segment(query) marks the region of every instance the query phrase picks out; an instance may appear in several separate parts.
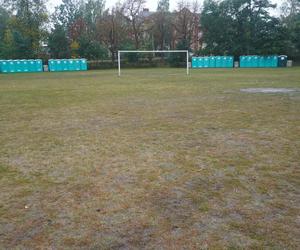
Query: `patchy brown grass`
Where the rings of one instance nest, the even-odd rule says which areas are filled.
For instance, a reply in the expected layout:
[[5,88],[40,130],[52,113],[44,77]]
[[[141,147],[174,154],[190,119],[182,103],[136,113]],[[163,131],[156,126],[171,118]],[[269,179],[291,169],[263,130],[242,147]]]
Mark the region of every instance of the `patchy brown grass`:
[[223,70],[196,70],[188,77],[174,69],[154,70],[127,70],[122,78],[117,78],[114,71],[70,73],[0,75],[0,248],[43,248],[140,249],[194,249],[198,248],[227,249],[263,248],[280,249],[296,249],[300,244],[299,196],[300,130],[300,92],[281,94],[256,94],[239,92],[241,88],[275,87],[300,88],[300,68],[289,69]]

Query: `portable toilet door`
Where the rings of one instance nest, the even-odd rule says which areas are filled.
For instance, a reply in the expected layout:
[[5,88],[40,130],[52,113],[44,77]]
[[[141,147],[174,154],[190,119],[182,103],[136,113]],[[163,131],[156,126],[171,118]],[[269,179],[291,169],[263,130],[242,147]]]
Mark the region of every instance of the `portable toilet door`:
[[216,66],[216,60],[215,56],[210,56],[209,59],[209,67],[211,68],[215,68]]
[[88,60],[84,59],[79,60],[81,61],[81,68],[80,66],[81,70],[86,71],[87,69],[87,61]]
[[226,59],[226,68],[233,68],[234,64],[233,66],[234,63],[233,56],[227,56]]
[[55,63],[53,59],[50,59],[48,62],[48,67],[50,72],[56,71],[55,70],[54,63]]
[[75,64],[75,60],[71,59],[68,60],[69,66],[69,70],[71,71],[75,71],[76,67]]
[[222,62],[222,58],[224,57],[218,56],[217,56],[215,60],[216,60],[216,65],[214,65],[218,68],[222,68],[223,67]]
[[196,57],[192,57],[192,68],[197,68],[198,66],[198,58]]
[[36,61],[35,59],[36,71],[37,72],[42,72],[43,70],[43,63],[41,59],[37,59]]
[[256,55],[252,57],[252,67],[253,67],[257,68],[259,65],[259,56]]
[[63,60],[59,59],[57,60],[55,60],[55,65],[56,71],[63,71],[64,69],[62,68],[64,68],[63,64]]
[[272,66],[271,64],[272,68],[277,68],[278,62],[278,56],[274,55],[276,56],[272,56],[272,64],[271,62]]
[[13,60],[8,60],[8,72],[12,73],[16,72],[15,61]]
[[23,63],[23,72],[30,72],[30,66],[29,61],[31,60],[24,60]]
[[81,60],[77,59],[75,61],[75,69],[76,71],[80,71],[80,61]]
[[252,67],[252,56],[246,56],[246,67]]
[[64,59],[60,62],[62,62],[62,71],[68,71],[69,69],[69,61],[66,59]]
[[244,56],[240,56],[239,59],[239,67],[243,68],[244,66],[245,68],[245,58],[244,60],[245,57]]
[[32,60],[28,60],[28,71],[31,72],[35,72],[36,70],[35,60],[31,59]]
[[13,61],[14,65],[14,68],[15,72],[19,72],[18,73],[22,72],[23,64],[22,66],[23,60],[15,60]]
[[202,57],[197,57],[196,62],[197,60],[196,66],[197,64],[197,68],[203,68],[203,57],[201,56]]
[[7,60],[3,60],[1,63],[1,72],[4,73],[8,73],[9,71],[9,64]]

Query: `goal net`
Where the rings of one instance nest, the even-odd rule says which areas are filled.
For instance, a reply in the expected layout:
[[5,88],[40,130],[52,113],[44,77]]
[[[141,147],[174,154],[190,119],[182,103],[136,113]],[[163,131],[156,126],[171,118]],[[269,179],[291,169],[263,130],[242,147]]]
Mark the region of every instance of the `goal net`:
[[118,76],[121,76],[121,73],[122,61],[121,59],[123,54],[154,54],[152,55],[159,54],[172,54],[176,53],[183,54],[184,60],[185,60],[186,70],[186,74],[189,75],[189,51],[187,50],[119,50],[118,53]]

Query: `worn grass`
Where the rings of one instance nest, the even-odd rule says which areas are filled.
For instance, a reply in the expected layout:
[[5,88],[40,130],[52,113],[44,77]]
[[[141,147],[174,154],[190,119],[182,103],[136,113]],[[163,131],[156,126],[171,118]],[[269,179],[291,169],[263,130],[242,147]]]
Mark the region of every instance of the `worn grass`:
[[273,87],[300,88],[300,68],[281,69],[193,70],[190,77],[184,76],[184,70],[169,69],[127,70],[121,78],[116,77],[116,71],[96,71],[72,73],[55,73],[0,75],[0,248],[121,249],[243,249],[247,248],[296,249],[300,244],[299,182],[300,148],[300,92],[285,94],[262,94],[240,93],[241,88]]

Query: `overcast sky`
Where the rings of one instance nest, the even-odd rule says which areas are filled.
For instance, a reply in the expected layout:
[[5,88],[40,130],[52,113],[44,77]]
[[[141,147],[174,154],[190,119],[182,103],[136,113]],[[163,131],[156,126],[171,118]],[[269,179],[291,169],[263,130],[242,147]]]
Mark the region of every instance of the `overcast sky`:
[[[146,7],[153,11],[156,10],[158,0],[146,0]],[[54,7],[61,3],[61,0],[49,0],[47,5],[49,10],[52,11],[54,10]],[[109,8],[115,4],[115,3],[120,1],[120,0],[106,0],[106,8]],[[170,9],[171,11],[175,9],[177,5],[178,0],[170,0]],[[270,0],[274,3],[277,3],[278,7],[279,6],[286,0]],[[199,0],[199,3],[202,3],[203,1],[204,0]],[[122,2],[123,2],[122,0],[121,1]]]

